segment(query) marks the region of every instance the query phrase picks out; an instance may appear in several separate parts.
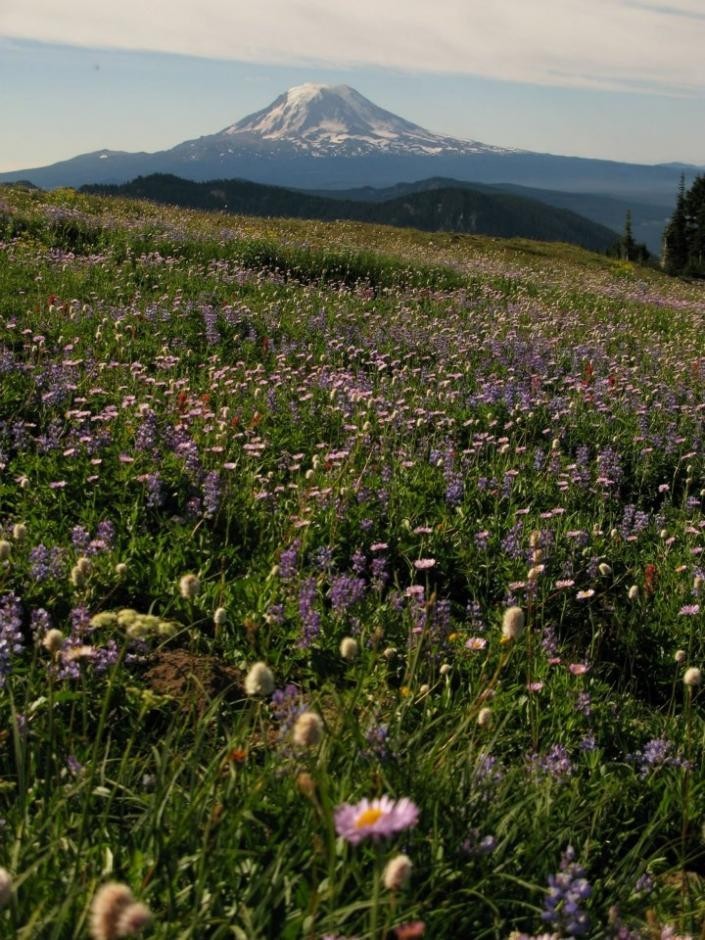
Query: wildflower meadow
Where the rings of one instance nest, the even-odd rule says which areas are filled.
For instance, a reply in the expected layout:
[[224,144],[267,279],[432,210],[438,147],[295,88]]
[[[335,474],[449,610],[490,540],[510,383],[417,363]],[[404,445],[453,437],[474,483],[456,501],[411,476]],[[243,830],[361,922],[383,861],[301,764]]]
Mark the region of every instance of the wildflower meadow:
[[705,287],[566,246],[392,230],[346,223],[258,220],[20,187],[0,190],[0,936],[23,940],[143,936],[163,940],[326,940],[597,938],[656,940],[705,937],[705,557]]

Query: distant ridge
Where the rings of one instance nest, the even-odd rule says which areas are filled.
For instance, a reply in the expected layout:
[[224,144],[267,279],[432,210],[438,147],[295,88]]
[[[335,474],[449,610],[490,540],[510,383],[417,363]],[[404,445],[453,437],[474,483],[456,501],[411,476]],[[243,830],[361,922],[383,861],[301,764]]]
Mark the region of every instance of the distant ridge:
[[619,238],[615,232],[567,210],[556,208],[522,196],[461,185],[419,190],[376,202],[336,199],[279,187],[273,187],[242,180],[215,180],[199,183],[164,174],[154,174],[117,186],[96,185],[83,187],[83,191],[96,194],[146,199],[161,203],[201,209],[222,210],[239,214],[333,220],[341,219],[416,228],[432,231],[445,231],[568,242],[596,251],[607,251]]
[[[155,173],[166,173],[196,181],[240,178],[264,184],[315,190],[349,189],[362,186],[382,187],[432,177],[443,177],[476,184],[510,184],[556,192],[585,193],[664,207],[669,215],[674,206],[681,172],[689,184],[697,174],[697,168],[677,164],[652,166],[530,152],[437,134],[378,106],[350,86],[307,83],[291,88],[260,110],[229,124],[215,133],[184,141],[171,148],[153,153],[101,149],[47,166],[0,174],[0,181],[26,179],[44,188],[90,184],[117,184]],[[610,227],[609,212],[596,220]]]

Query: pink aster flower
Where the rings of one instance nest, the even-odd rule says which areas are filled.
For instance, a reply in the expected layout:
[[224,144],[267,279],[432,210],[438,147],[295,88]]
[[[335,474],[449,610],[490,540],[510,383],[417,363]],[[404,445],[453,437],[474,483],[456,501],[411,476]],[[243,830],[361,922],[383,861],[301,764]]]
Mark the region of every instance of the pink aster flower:
[[589,671],[590,667],[588,664],[582,663],[571,663],[568,668],[572,674],[577,676],[586,674]]
[[335,809],[334,818],[337,833],[347,841],[354,845],[369,837],[375,839],[387,837],[416,825],[419,813],[418,807],[406,797],[396,801],[386,796],[373,800],[363,799],[357,805],[343,804]]
[[414,561],[414,567],[418,570],[426,570],[431,568],[436,565],[436,560],[432,558],[422,558]]
[[473,636],[466,641],[465,646],[468,649],[476,651],[485,649],[487,645],[487,641],[484,637]]

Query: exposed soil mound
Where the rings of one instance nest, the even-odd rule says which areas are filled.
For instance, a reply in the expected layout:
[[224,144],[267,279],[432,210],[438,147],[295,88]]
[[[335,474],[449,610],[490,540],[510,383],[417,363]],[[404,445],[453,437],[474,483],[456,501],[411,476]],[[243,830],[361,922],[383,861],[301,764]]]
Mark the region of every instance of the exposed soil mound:
[[181,649],[160,651],[152,658],[150,667],[145,677],[150,688],[158,694],[171,696],[185,709],[195,708],[199,712],[203,712],[215,697],[222,695],[229,700],[245,698],[242,673],[237,669],[225,664],[215,656],[197,655]]

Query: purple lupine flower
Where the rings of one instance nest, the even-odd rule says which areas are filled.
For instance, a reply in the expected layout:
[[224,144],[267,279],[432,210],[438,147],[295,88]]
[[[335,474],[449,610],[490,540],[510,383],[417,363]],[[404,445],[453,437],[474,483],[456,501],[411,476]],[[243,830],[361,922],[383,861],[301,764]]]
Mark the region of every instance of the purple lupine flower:
[[332,579],[329,594],[333,611],[337,614],[344,613],[347,609],[360,600],[364,595],[366,585],[364,579],[346,575],[342,575]]
[[95,538],[91,544],[100,543],[107,549],[112,548],[116,533],[116,529],[114,523],[110,520],[103,520],[97,525]]
[[317,587],[315,578],[309,578],[302,581],[299,591],[299,613],[303,628],[302,636],[299,645],[304,648],[308,648],[320,632],[320,624],[321,620],[320,613],[313,607],[316,596]]
[[475,857],[488,855],[492,853],[496,847],[497,841],[493,835],[489,835],[481,836],[480,829],[474,828],[469,831],[467,836],[460,845],[460,849],[464,854]]
[[665,767],[687,767],[688,763],[675,752],[673,743],[664,738],[655,738],[648,741],[642,750],[627,758],[638,762],[641,778],[645,777],[650,773]]
[[35,608],[30,615],[30,631],[35,642],[40,641],[51,627],[52,623],[49,613],[44,608]]
[[552,746],[548,752],[542,755],[538,754],[531,755],[530,762],[534,769],[547,776],[553,777],[557,781],[564,780],[573,773],[573,764],[567,751],[563,745],[557,744]]
[[407,797],[396,801],[384,795],[380,798],[371,800],[365,798],[355,805],[343,804],[337,807],[334,812],[334,820],[337,833],[348,842],[355,845],[367,838],[375,840],[388,837],[416,825],[420,809]]
[[87,549],[90,539],[89,531],[84,527],[80,525],[77,525],[73,527],[71,534],[71,540],[73,545],[79,552],[83,552]]
[[354,573],[359,576],[363,575],[365,573],[367,565],[367,561],[364,553],[358,548],[353,554],[351,560],[351,566]]
[[60,578],[64,572],[63,553],[61,549],[57,547],[48,548],[41,543],[31,549],[29,556],[30,566],[30,575],[37,583],[53,578]]
[[383,762],[388,756],[387,740],[389,733],[388,724],[375,724],[368,729],[365,735],[365,739],[368,746],[363,752],[365,757],[369,758],[373,757]]
[[289,683],[284,687],[273,691],[270,702],[270,706],[273,718],[279,725],[279,737],[287,737],[297,719],[306,709],[300,690],[295,684]]
[[163,487],[160,475],[156,472],[152,473],[146,474],[142,479],[146,486],[146,494],[147,492],[146,502],[149,507],[156,508],[160,507],[164,503]]
[[279,563],[279,577],[284,581],[292,580],[296,574],[298,566],[298,557],[301,541],[297,539],[292,542],[290,546],[281,553]]
[[22,616],[22,607],[19,599],[13,591],[0,598],[0,688],[4,686],[6,678],[10,671],[10,660],[12,655],[22,651],[24,644],[21,630]]
[[206,476],[202,485],[204,514],[207,518],[211,518],[217,514],[221,499],[222,491],[222,485],[220,475],[217,471],[211,471]]
[[568,846],[561,860],[559,872],[548,877],[549,888],[541,918],[543,922],[557,929],[561,935],[576,937],[585,935],[589,929],[589,918],[583,907],[584,902],[591,896],[592,889],[585,876],[585,869],[574,861],[575,853],[572,847]]

